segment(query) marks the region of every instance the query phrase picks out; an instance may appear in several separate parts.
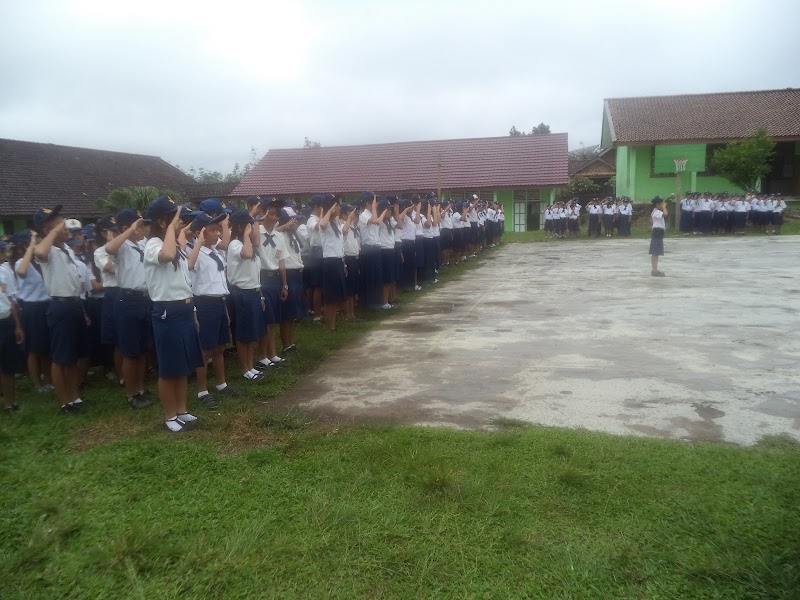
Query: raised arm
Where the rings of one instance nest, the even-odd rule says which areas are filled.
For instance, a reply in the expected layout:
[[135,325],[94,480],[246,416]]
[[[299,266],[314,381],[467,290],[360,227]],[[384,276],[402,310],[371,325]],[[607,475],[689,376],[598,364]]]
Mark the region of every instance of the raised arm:
[[32,231],[31,236],[31,240],[19,264],[16,268],[16,272],[19,277],[25,278],[27,274],[33,255],[35,247],[37,243],[38,237],[36,233]]
[[196,242],[190,253],[188,257],[188,266],[190,270],[194,270],[195,268],[200,251],[203,246],[205,242],[205,227],[197,234]]
[[125,231],[121,233],[105,244],[105,249],[108,254],[113,256],[117,254],[120,248],[124,243],[127,240],[138,230],[144,220],[140,218],[135,222]]
[[174,261],[177,254],[177,244],[175,227],[180,218],[181,209],[179,207],[165,232],[163,243],[161,250],[159,251],[158,258],[159,263],[168,263]]
[[65,220],[62,220],[59,226],[53,228],[35,247],[34,252],[35,257],[42,262],[47,262],[49,255],[56,237],[65,227]]

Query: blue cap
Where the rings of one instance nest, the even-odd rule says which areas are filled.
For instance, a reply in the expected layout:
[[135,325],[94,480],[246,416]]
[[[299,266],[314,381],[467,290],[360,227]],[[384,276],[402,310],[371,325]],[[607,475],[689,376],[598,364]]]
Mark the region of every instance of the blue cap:
[[262,197],[259,202],[259,206],[264,210],[270,206],[275,206],[279,208],[283,208],[283,201],[279,200],[274,197]]
[[209,198],[201,201],[198,207],[201,211],[210,214],[223,214],[221,213],[230,214],[234,211],[218,198]]
[[12,234],[8,239],[8,243],[16,245],[27,245],[30,243],[32,235],[30,230],[28,229]]
[[163,194],[151,202],[148,206],[146,213],[149,219],[158,219],[172,214],[178,211],[179,207],[172,198]]
[[117,224],[117,218],[113,215],[107,215],[100,218],[95,224],[95,232],[98,233],[102,231],[110,230],[114,230],[118,229]]
[[35,229],[40,231],[42,226],[47,222],[59,216],[63,205],[57,205],[51,209],[49,208],[39,208],[34,215],[33,221]]
[[222,222],[226,217],[225,213],[213,217],[207,214],[201,212],[191,223],[190,230],[194,232],[199,232],[203,228],[211,224]]
[[360,196],[360,201],[362,204],[367,202],[371,202],[375,196],[374,192],[368,192],[364,191]]
[[322,205],[324,201],[324,199],[323,195],[314,195],[309,201],[308,206],[313,208],[314,207]]
[[246,200],[246,206],[250,207],[254,205],[259,203],[261,200],[260,196],[256,195],[250,195]]
[[95,224],[87,224],[83,229],[83,235],[87,241],[95,241]]
[[129,226],[141,218],[145,221],[149,221],[149,215],[147,218],[143,218],[142,212],[131,208],[124,208],[117,213],[116,218],[116,223],[118,227],[122,227]]
[[240,211],[233,212],[230,216],[230,224],[243,224],[254,223],[257,219],[253,218],[246,210],[238,210]]

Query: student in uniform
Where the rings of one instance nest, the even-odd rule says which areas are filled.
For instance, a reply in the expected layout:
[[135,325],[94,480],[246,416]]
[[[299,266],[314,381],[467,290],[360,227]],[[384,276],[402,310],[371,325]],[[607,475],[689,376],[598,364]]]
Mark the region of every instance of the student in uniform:
[[192,296],[191,279],[185,247],[185,241],[180,233],[183,227],[180,217],[181,210],[169,196],[160,196],[149,204],[147,211],[148,217],[151,221],[151,235],[144,248],[144,267],[146,281],[152,303],[150,314],[158,363],[158,390],[164,416],[164,425],[169,432],[178,432],[193,427],[198,419],[187,411],[188,377],[204,364],[203,354],[197,328],[197,322]]
[[305,261],[304,276],[306,276],[307,302],[314,316],[314,322],[320,322],[322,318],[322,250],[320,232],[318,224],[323,212],[322,206],[323,200],[323,195],[314,195],[309,202],[310,214],[307,221],[309,249],[309,254]]
[[258,206],[258,214],[262,221],[259,230],[259,243],[256,248],[261,263],[260,277],[265,309],[264,319],[265,329],[260,339],[258,348],[259,358],[255,366],[261,369],[280,366],[285,360],[277,355],[275,340],[275,325],[281,322],[281,304],[288,296],[288,286],[284,258],[286,252],[284,237],[276,229],[282,204],[273,197],[262,198]]
[[[322,248],[322,261],[324,317],[324,324],[329,331],[336,331],[336,314],[341,309],[345,299],[345,279],[344,242],[338,218],[340,207],[339,201],[332,194],[325,198],[322,208],[323,214],[318,223]],[[386,209],[382,216],[386,218]]]
[[604,228],[606,237],[613,237],[613,231],[616,209],[611,198],[607,198],[602,210],[603,220],[603,228]]
[[260,338],[265,327],[264,321],[265,301],[261,293],[260,276],[260,261],[255,248],[260,243],[260,231],[254,224],[258,221],[245,210],[235,212],[230,216],[231,232],[231,240],[227,249],[227,276],[236,318],[236,336],[237,353],[244,379],[251,381],[263,380],[263,374],[254,368],[254,345]]
[[355,302],[358,286],[358,268],[360,247],[359,240],[359,231],[357,225],[358,216],[355,207],[342,204],[340,208],[340,213],[343,218],[342,233],[344,237],[344,255],[346,271],[345,284],[345,298],[344,317],[345,321],[356,321]]
[[280,313],[281,317],[280,328],[280,335],[282,343],[282,355],[298,351],[295,335],[295,322],[303,318],[306,314],[305,301],[305,295],[302,276],[304,265],[302,258],[302,239],[298,233],[301,226],[300,217],[292,207],[286,205],[280,212],[277,230],[284,238],[283,246],[285,250],[284,260],[286,280],[288,287],[287,296],[281,303]]
[[102,312],[100,327],[100,343],[113,349],[114,379],[122,385],[122,358],[117,341],[115,318],[115,313],[120,297],[120,292],[116,275],[116,267],[112,258],[105,249],[105,244],[116,236],[119,232],[114,215],[106,215],[98,220],[95,225],[96,248],[93,255],[93,261],[100,273],[100,280],[105,292],[103,297]]
[[47,324],[47,316],[50,300],[42,275],[41,267],[34,259],[34,250],[39,240],[36,233],[27,230],[16,235],[13,239],[15,245],[25,249],[23,256],[15,262],[14,268],[16,275],[16,299],[21,310],[21,322],[24,334],[27,368],[31,385],[41,393],[47,393],[54,389],[50,382],[49,331]]
[[[225,271],[224,256],[220,253],[227,247],[229,240],[224,238],[220,223],[228,217],[224,214],[212,217],[205,213],[201,213],[192,220],[190,227],[195,237],[195,245],[188,253],[187,265],[192,275],[191,286],[203,356],[203,364],[196,369],[197,389],[197,397],[200,404],[213,410],[219,408],[219,402],[208,390],[208,364],[210,360],[216,382],[216,394],[220,396],[240,396],[239,392],[226,383],[224,356],[224,350],[230,339],[230,325],[226,301],[229,293]],[[229,228],[224,230],[229,237]]]
[[84,405],[79,395],[78,365],[80,338],[87,324],[87,318],[81,298],[82,289],[78,268],[78,259],[66,243],[70,235],[60,214],[61,206],[57,205],[54,209],[40,208],[34,216],[34,227],[41,236],[34,250],[34,256],[42,271],[44,283],[51,300],[46,314],[50,337],[50,348],[52,368],[51,376],[61,408],[61,413],[67,415],[78,415]]
[[733,223],[734,233],[737,235],[743,235],[745,231],[748,207],[748,204],[744,198],[738,195],[733,203]]
[[381,252],[382,294],[382,309],[389,309],[393,307],[390,302],[392,293],[392,287],[396,283],[395,264],[395,258],[394,227],[392,224],[393,214],[393,209],[390,201],[386,197],[378,203],[377,212],[382,215],[381,223],[378,229],[378,239]]
[[[15,300],[9,293],[6,285],[10,275],[4,270],[0,275],[0,390],[3,396],[4,404],[4,411],[10,413],[18,410],[15,393],[15,376],[20,362],[21,347],[25,338],[19,309]],[[38,387],[36,383],[32,384]]]
[[397,227],[400,231],[402,258],[399,280],[401,290],[408,292],[414,291],[417,286],[416,267],[416,225],[420,218],[419,214],[414,211],[414,205],[412,199],[402,199],[398,206]]
[[97,247],[95,224],[88,224],[83,228],[84,250],[81,259],[85,266],[90,278],[89,288],[86,295],[86,307],[90,322],[88,327],[89,349],[89,362],[86,366],[102,366],[109,369],[108,373],[110,381],[116,381],[116,376],[111,370],[113,366],[113,352],[111,347],[103,345],[101,330],[102,326],[104,298],[106,291],[102,282],[102,273],[95,263],[94,258],[94,253]]
[[153,401],[152,395],[145,388],[145,377],[147,365],[147,355],[151,348],[152,328],[150,314],[150,299],[145,278],[144,259],[145,234],[143,225],[150,220],[143,218],[141,212],[130,208],[120,210],[115,219],[120,233],[105,243],[104,247],[107,254],[113,257],[119,289],[119,298],[114,309],[115,317],[116,338],[122,359],[122,376],[129,406],[139,409],[149,406]]
[[653,208],[651,215],[652,225],[652,232],[649,253],[651,256],[651,276],[665,277],[664,273],[658,270],[658,264],[659,256],[664,255],[664,247],[663,243],[666,224],[665,220],[668,215],[664,200],[657,196],[651,201]]
[[443,266],[449,266],[452,257],[453,239],[452,204],[450,199],[446,199],[442,201],[440,209],[441,219],[440,227],[441,233],[442,262]]
[[633,210],[630,198],[624,197],[619,208],[619,232],[622,237],[630,237],[631,233],[631,225]]
[[780,235],[782,226],[784,222],[784,212],[786,208],[786,203],[780,196],[774,199],[771,223],[772,223],[772,233]]
[[693,201],[690,194],[687,193],[680,202],[681,211],[680,215],[679,228],[680,232],[682,232],[684,236],[688,236],[692,232]]
[[378,212],[378,203],[377,196],[372,192],[363,192],[361,196],[361,204],[362,210],[359,216],[358,225],[361,237],[360,271],[361,275],[359,298],[364,307],[371,310],[380,309],[383,303],[383,281],[380,239],[380,227],[385,214]]

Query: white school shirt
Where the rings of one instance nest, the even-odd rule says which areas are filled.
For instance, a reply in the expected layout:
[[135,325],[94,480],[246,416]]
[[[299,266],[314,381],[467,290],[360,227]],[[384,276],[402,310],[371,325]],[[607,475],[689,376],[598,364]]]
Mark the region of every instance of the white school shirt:
[[284,237],[274,229],[271,231],[272,240],[275,244],[274,248],[267,240],[269,236],[263,224],[260,228],[260,242],[256,250],[261,261],[261,268],[270,271],[275,271],[279,269],[279,260],[276,252],[281,251],[281,257],[285,256],[286,252],[284,245]]
[[343,247],[345,256],[352,257],[358,257],[360,249],[359,239],[355,234],[355,229],[351,226],[345,234],[343,231],[344,238]]
[[772,212],[774,208],[774,202],[775,201],[767,199],[769,200],[764,201],[763,208],[763,212]]
[[776,213],[781,213],[785,210],[786,206],[786,205],[785,201],[781,200],[780,201],[776,201],[774,204],[773,212]]
[[[221,296],[228,295],[229,291],[225,271],[225,257],[219,252],[213,248],[203,246],[199,251],[192,273],[192,293],[196,296]],[[212,256],[217,256],[224,266],[220,271],[219,263]]]
[[606,215],[614,215],[616,212],[616,208],[613,204],[612,206],[604,206],[603,209],[603,214]]
[[416,225],[413,221],[414,217],[414,211],[407,213],[404,219],[403,227],[401,229],[401,240],[414,241],[416,236]]
[[[49,300],[43,277],[35,267],[33,262],[34,257],[24,277],[17,275],[16,280],[16,299],[26,302],[41,302]],[[15,270],[17,270],[23,259],[19,259],[15,264]]]
[[432,232],[433,238],[436,238],[441,236],[440,225],[436,224],[432,224],[430,228]]
[[8,283],[9,275],[4,269],[0,274],[0,319],[7,319],[12,315],[11,305],[12,298],[8,292]]
[[398,227],[398,223],[397,219],[393,216],[391,222],[394,229],[394,239],[395,245],[402,243],[402,228]]
[[[282,232],[285,250],[284,259],[284,264],[286,269],[302,269],[304,265],[302,258],[302,240],[298,234],[297,237],[296,242],[299,248],[295,249],[292,244],[292,231],[286,230]],[[298,229],[295,233],[299,232],[299,226]]]
[[573,208],[569,210],[569,217],[567,217],[571,220],[577,220],[579,216],[577,209]]
[[651,215],[652,221],[652,228],[654,229],[658,228],[665,229],[665,221],[663,211],[656,208],[652,211]]
[[685,211],[691,211],[692,209],[691,202],[692,201],[687,198],[683,198],[680,203],[681,209]]
[[6,285],[6,293],[13,299],[17,298],[17,291],[16,279],[14,276],[14,271],[11,267],[8,262],[5,262],[0,265],[0,274],[5,279]]
[[503,222],[504,222],[505,218],[504,213],[503,211],[500,211],[498,217],[498,221]]
[[101,297],[105,294],[101,291],[96,294],[92,294],[92,281],[96,281],[96,278],[90,266],[83,261],[79,257],[78,262],[78,267],[82,288],[82,296],[87,299],[91,293],[94,298],[95,297]]
[[[340,223],[335,223],[339,229],[338,236],[334,229],[334,224],[332,220],[326,228],[320,228],[320,233],[322,249],[322,254],[323,258],[344,258],[344,241]],[[393,248],[393,239],[392,246]]]
[[359,228],[361,236],[361,240],[362,246],[380,246],[379,229],[383,224],[373,224],[368,222],[372,219],[372,211],[365,208],[359,216]]
[[474,222],[478,223],[478,218],[477,209],[475,208],[471,208],[468,212],[467,217],[467,219],[470,223]]
[[440,225],[441,229],[453,229],[452,211],[448,210],[442,217]]
[[496,212],[493,208],[488,208],[486,211],[486,216],[487,220],[494,222],[495,220]]
[[159,263],[158,256],[165,243],[160,238],[154,237],[148,240],[145,246],[144,267],[146,283],[150,298],[154,302],[164,302],[184,300],[192,297],[191,278],[186,255],[181,249],[176,256],[177,264],[173,262]]
[[428,221],[425,215],[420,214],[420,219],[419,223],[415,223],[415,237],[423,237],[424,234],[425,224]]
[[50,297],[80,297],[82,289],[78,260],[72,249],[65,245],[62,250],[54,244],[50,250],[47,262],[43,262],[36,259],[41,268],[45,286]]
[[388,229],[391,224],[390,220],[388,227],[386,220],[379,225],[379,244],[382,249],[394,249],[394,231]]
[[[101,282],[104,288],[118,287],[118,283],[116,275],[116,266],[112,256],[109,255],[105,249],[105,246],[99,246],[94,252],[93,256],[95,264],[100,271],[101,275]],[[105,270],[105,266],[110,260],[114,266],[115,272],[113,273],[107,273]]]
[[241,289],[245,290],[260,289],[260,261],[255,253],[253,258],[242,258],[241,254],[243,250],[243,243],[238,240],[231,240],[228,245],[226,257],[227,259],[227,274],[229,283],[236,286]]
[[747,210],[747,206],[745,202],[741,200],[737,200],[734,204],[734,211],[737,212],[746,212]]
[[620,214],[631,216],[632,215],[632,211],[633,205],[631,204],[623,204],[620,208]]
[[709,200],[704,198],[697,202],[696,209],[697,210],[701,212],[707,211],[710,211],[711,207],[710,202]]
[[[145,246],[145,241],[134,242],[128,239],[120,247],[117,252],[115,262],[117,279],[120,288],[142,291],[146,291],[147,287],[144,269],[143,255]],[[141,255],[136,249],[141,250]]]
[[319,222],[320,218],[315,215],[310,215],[307,220],[308,241],[310,247],[319,247],[321,244],[321,232],[317,229],[315,229]]

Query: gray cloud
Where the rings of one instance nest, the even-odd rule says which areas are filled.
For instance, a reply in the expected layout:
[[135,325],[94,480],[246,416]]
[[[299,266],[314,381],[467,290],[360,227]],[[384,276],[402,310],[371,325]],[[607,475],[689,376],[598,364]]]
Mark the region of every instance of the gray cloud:
[[421,2],[218,2],[65,0],[61,2],[9,2],[0,4],[0,136],[154,154],[176,164],[225,170],[247,159],[251,144],[262,152],[270,148],[300,146],[305,135],[326,145],[496,135],[504,135],[512,124],[527,129],[543,121],[570,135],[570,147],[599,142],[603,97],[740,90],[798,86],[793,27],[800,21],[800,4],[790,1],[741,2],[672,0],[668,3],[620,2],[477,2],[448,0]]

